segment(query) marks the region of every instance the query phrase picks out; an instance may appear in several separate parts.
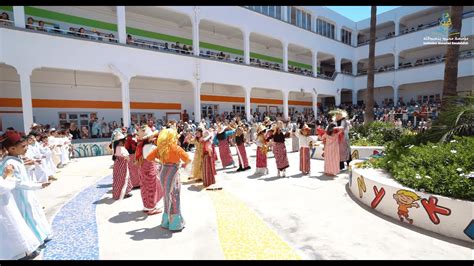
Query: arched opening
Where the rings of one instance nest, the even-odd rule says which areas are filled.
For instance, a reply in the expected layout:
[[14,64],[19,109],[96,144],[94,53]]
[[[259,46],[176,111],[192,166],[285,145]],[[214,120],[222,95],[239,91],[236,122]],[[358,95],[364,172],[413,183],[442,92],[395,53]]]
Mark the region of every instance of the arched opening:
[[283,48],[281,42],[278,40],[261,34],[255,33],[250,33],[250,64],[254,66],[262,67],[270,69],[283,70]]
[[243,38],[243,34],[240,29],[211,21],[207,20],[201,20],[199,24],[200,55],[200,56],[219,60],[230,61],[228,62],[244,63]]
[[261,88],[252,88],[251,93],[251,100],[250,98],[251,105],[251,109],[252,115],[256,115],[258,121],[263,121],[265,116],[270,116],[273,120],[278,119],[282,119],[283,115],[283,94],[280,90]]
[[239,86],[206,82],[201,85],[201,93],[200,97],[201,101],[201,118],[205,118],[207,117],[212,121],[217,120],[222,121],[225,119],[231,119],[237,116],[242,118],[246,118],[245,91],[243,87]]

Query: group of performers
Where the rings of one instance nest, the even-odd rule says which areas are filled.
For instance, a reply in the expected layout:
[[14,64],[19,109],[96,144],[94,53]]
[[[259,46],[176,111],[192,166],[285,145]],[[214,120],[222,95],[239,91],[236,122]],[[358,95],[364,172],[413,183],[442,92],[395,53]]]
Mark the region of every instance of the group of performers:
[[[292,137],[298,140],[300,158],[299,169],[303,175],[310,175],[311,171],[310,154],[311,147],[321,139],[325,144],[325,174],[336,175],[344,167],[344,161],[350,161],[348,143],[344,137],[348,125],[342,113],[337,113],[336,118],[336,124],[331,124],[322,138],[311,135],[311,129],[305,124],[294,130],[285,126],[282,121],[271,122],[269,118],[256,127],[256,137],[251,136],[251,127],[238,120],[227,123],[220,123],[208,129],[201,126],[196,129],[194,133],[177,132],[176,125],[172,123],[166,128],[160,131],[153,131],[149,126],[144,125],[137,130],[133,126],[126,132],[122,129],[118,129],[112,133],[113,163],[113,199],[120,200],[131,196],[130,192],[134,188],[140,188],[143,206],[143,211],[150,215],[158,214],[163,211],[162,226],[172,231],[181,231],[184,227],[184,221],[180,209],[180,192],[179,167],[185,167],[191,160],[185,150],[179,146],[179,139],[186,139],[187,143],[194,145],[195,149],[191,172],[190,180],[201,182],[207,190],[219,190],[223,188],[216,183],[216,162],[220,159],[223,169],[237,167],[231,153],[231,144],[235,144],[239,166],[237,172],[245,171],[251,169],[248,160],[246,149],[246,144],[249,138],[254,139],[257,147],[256,152],[256,175],[268,175],[267,156],[268,151],[272,150],[275,158],[278,177],[286,177],[286,170],[289,166],[285,139]],[[164,203],[164,210],[158,208],[157,204],[163,197]],[[218,146],[219,156],[215,153]]]

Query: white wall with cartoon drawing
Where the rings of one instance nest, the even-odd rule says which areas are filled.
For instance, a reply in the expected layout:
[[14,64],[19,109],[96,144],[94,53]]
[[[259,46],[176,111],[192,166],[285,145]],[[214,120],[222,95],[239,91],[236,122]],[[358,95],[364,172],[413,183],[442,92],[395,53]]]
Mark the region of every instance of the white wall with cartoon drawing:
[[95,156],[112,155],[112,151],[110,147],[109,146],[110,142],[91,142],[89,143],[78,143],[72,144],[73,148],[73,154],[74,158],[89,157]]
[[[373,155],[376,155],[382,152],[385,148],[382,146],[351,146],[351,155],[353,159],[364,159],[368,158]],[[321,143],[320,145],[315,147],[315,149],[314,154],[311,150],[312,157],[310,158],[324,160],[323,153],[323,148],[325,146]]]
[[420,192],[403,186],[391,178],[388,173],[381,170],[357,168],[357,163],[362,161],[358,160],[351,162],[351,170],[349,173],[349,189],[357,200],[377,211],[398,220],[399,222],[422,228],[431,231],[450,237],[474,243],[474,222],[473,218],[474,208],[474,203],[469,201],[454,199],[436,195]]

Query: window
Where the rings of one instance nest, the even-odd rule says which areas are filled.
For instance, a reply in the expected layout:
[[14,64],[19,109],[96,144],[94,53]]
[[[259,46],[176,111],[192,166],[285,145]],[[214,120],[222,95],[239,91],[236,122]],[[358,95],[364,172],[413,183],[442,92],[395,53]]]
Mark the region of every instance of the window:
[[218,114],[218,105],[204,104],[201,105],[202,109],[202,117],[204,118],[210,115],[210,116],[214,116]]
[[341,30],[341,34],[342,40],[340,40],[344,43],[351,45],[351,40],[352,34],[351,32],[344,29]]
[[291,8],[291,17],[289,17],[290,19],[290,23],[296,25],[296,10],[295,8]]
[[335,39],[335,26],[323,20],[319,19],[318,18],[316,22],[317,27],[317,31],[316,32],[321,35],[331,38]]
[[307,25],[307,18],[306,14],[302,14],[302,28],[306,29],[307,28],[306,23]]
[[275,12],[275,6],[270,6],[269,9],[269,15],[273,17],[276,17]]
[[297,20],[296,24],[298,27],[302,27],[302,11],[298,9],[297,10]]
[[291,13],[293,8],[290,6],[288,6],[287,11],[287,22],[291,22]]
[[135,112],[131,113],[131,119],[132,123],[139,125],[144,124],[146,124],[148,119],[154,119],[154,117],[153,113],[142,113]]
[[276,18],[278,19],[282,19],[282,7],[280,6],[276,6]]
[[307,13],[307,28],[305,29],[311,30],[312,27],[311,22],[311,14]]
[[82,126],[86,126],[90,131],[91,129],[89,125],[90,119],[95,118],[97,117],[97,113],[59,113],[59,127],[64,127],[66,123],[75,123],[79,127],[77,128],[82,128]]
[[233,105],[233,110],[234,114],[241,112],[239,113],[244,114],[245,114],[245,106],[243,105]]
[[263,10],[262,13],[266,15],[269,15],[269,7],[267,6],[263,6]]

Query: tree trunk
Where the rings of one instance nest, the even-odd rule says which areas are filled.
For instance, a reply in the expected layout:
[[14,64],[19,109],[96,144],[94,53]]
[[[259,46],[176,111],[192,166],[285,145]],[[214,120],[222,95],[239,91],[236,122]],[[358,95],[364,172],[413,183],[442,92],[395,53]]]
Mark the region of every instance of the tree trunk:
[[[443,87],[442,98],[442,104],[441,109],[445,111],[447,107],[452,99],[452,97],[457,95],[458,64],[459,54],[459,45],[451,44],[446,46],[446,53],[445,66]],[[449,34],[448,38],[459,38],[461,30],[462,24],[462,18],[463,6],[451,6],[449,11],[452,24],[452,30]]]
[[369,53],[369,58],[367,74],[367,85],[366,102],[365,113],[364,124],[374,121],[374,79],[375,57],[375,50],[376,28],[376,6],[372,6],[371,9],[370,32]]

